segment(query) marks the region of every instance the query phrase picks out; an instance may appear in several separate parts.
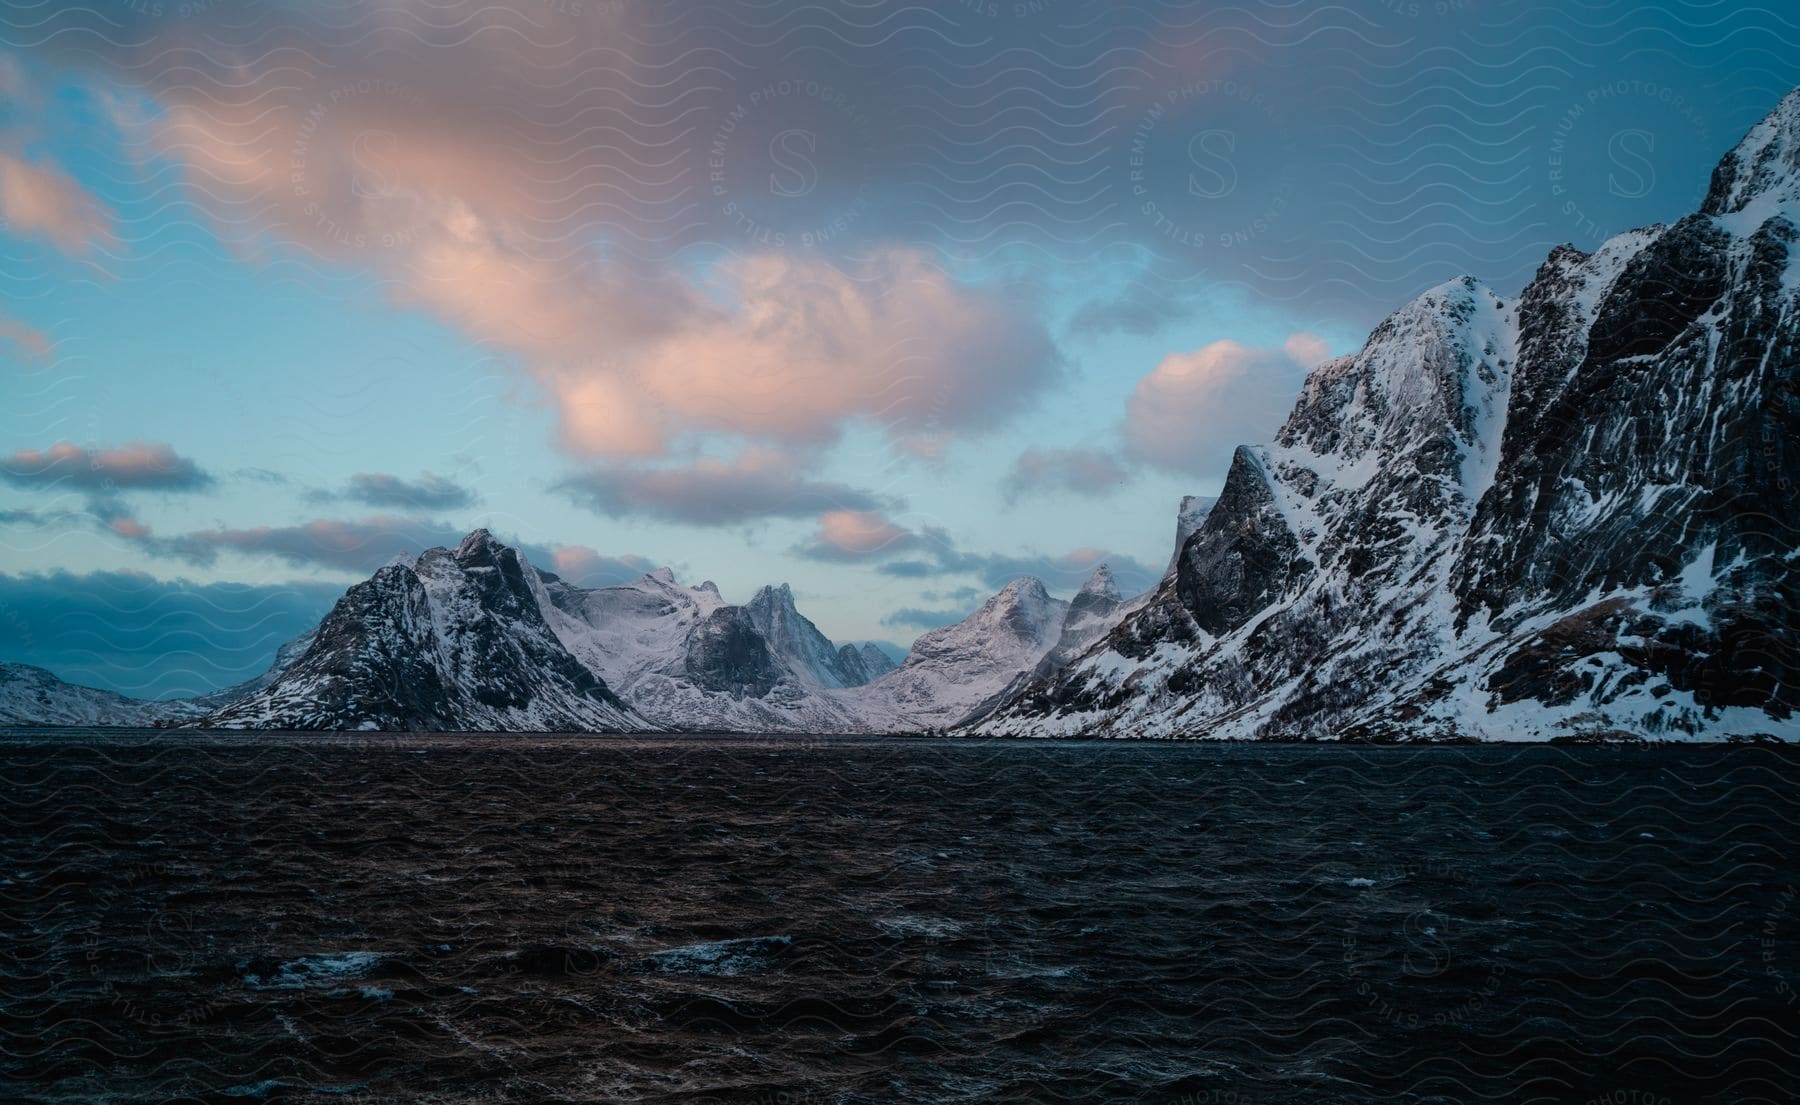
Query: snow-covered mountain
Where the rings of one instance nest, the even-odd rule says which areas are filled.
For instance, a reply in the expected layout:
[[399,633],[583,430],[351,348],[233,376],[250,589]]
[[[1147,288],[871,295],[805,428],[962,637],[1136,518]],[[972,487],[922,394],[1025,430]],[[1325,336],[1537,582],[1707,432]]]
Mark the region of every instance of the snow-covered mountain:
[[0,663],[0,725],[96,726],[107,727],[144,727],[192,718],[205,712],[205,708],[184,700],[156,701],[132,698],[108,691],[66,683],[45,669],[22,664]]
[[1431,289],[1380,324],[1360,353],[1318,366],[1273,445],[1238,449],[1218,501],[1182,547],[1173,571],[1145,604],[1071,666],[1024,689],[977,726],[989,733],[1312,738],[1799,737],[1796,487],[1800,482],[1800,231],[1800,90],[1795,91],[1720,164],[1701,212],[1674,223],[1623,233],[1592,254],[1561,246],[1516,300],[1465,278]]
[[1040,580],[1030,577],[1016,579],[961,622],[920,635],[903,665],[870,684],[859,698],[864,714],[895,731],[944,728],[962,721],[1034,669],[1060,640],[1071,603],[1051,597]]
[[138,699],[108,691],[67,683],[45,669],[19,664],[0,663],[0,726],[21,725],[119,727],[146,728],[169,725],[197,718],[269,685],[309,647],[317,630],[311,630],[280,646],[269,670],[251,679],[201,696],[167,700]]
[[855,648],[838,649],[796,610],[789,586],[764,587],[745,606],[728,605],[711,582],[683,588],[666,567],[625,585],[593,589],[577,588],[551,575],[543,575],[550,623],[565,647],[656,727],[695,730],[770,732],[858,732],[866,727],[845,689],[867,682],[869,658]]
[[543,584],[526,558],[479,529],[453,551],[439,547],[423,553],[413,565],[391,564],[346,593],[322,622],[305,652],[266,686],[204,716],[195,724],[218,728],[587,731],[644,729],[648,726],[591,671],[565,649],[543,615]]
[[865,654],[849,646],[839,649],[796,609],[791,589],[785,582],[777,587],[764,587],[744,606],[748,617],[771,649],[803,682],[816,687],[839,688],[859,686],[870,681]]
[[[964,639],[912,673],[954,666],[966,674],[946,679],[953,695],[914,717],[916,699],[904,682],[878,692],[868,685],[900,670],[875,644],[836,646],[797,610],[790,586],[762,587],[745,605],[729,605],[712,582],[682,587],[666,567],[624,585],[586,589],[535,568],[525,555],[478,529],[455,549],[433,548],[410,562],[400,559],[349,589],[319,626],[282,647],[266,674],[193,700],[147,702],[63,683],[42,669],[0,665],[0,724],[188,725],[230,728],[547,731],[692,730],[759,732],[833,732],[912,731],[958,719],[1034,666],[1060,640],[1072,640],[1062,621],[1067,604],[1050,599],[1036,580],[1021,580],[988,604],[1001,634],[965,622]],[[1075,633],[1091,633],[1119,600],[1103,570],[1074,604],[1083,613]]]
[[846,644],[839,649],[837,663],[840,670],[850,678],[849,686],[865,685],[896,669],[898,665],[883,649],[872,643],[864,643],[860,645]]

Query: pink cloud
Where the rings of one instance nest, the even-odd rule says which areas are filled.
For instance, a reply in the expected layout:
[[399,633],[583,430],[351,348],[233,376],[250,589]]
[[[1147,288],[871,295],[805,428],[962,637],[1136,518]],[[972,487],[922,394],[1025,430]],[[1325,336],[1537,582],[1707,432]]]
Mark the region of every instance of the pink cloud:
[[80,185],[53,165],[34,163],[0,152],[0,219],[11,233],[46,238],[64,253],[73,256],[88,253],[95,245],[113,242],[110,213]]
[[519,352],[555,402],[563,445],[580,456],[661,456],[684,433],[715,432],[789,444],[828,442],[852,419],[880,426],[897,440],[915,441],[949,429],[970,430],[1018,409],[1053,373],[1056,349],[1031,312],[1000,295],[960,284],[916,250],[891,248],[842,267],[819,256],[760,252],[722,262],[712,274],[723,303],[667,273],[637,273],[618,266],[580,266],[530,257],[467,225],[463,232],[436,241],[422,251],[418,277],[404,293],[492,344]]
[[1091,496],[1103,494],[1128,481],[1130,474],[1120,459],[1108,450],[1073,448],[1032,448],[1020,453],[1002,486],[1008,501],[1036,492],[1060,490]]
[[43,450],[19,450],[0,459],[0,479],[19,487],[60,487],[95,493],[138,489],[173,491],[197,490],[212,483],[212,477],[164,443],[133,442],[116,448],[87,448],[63,441]]
[[[720,260],[696,267],[689,246],[719,241],[703,129],[734,108],[730,90],[701,88],[617,118],[619,102],[668,85],[669,75],[652,54],[610,53],[604,68],[588,62],[584,43],[660,36],[624,5],[569,20],[553,10],[533,14],[533,34],[472,34],[421,52],[384,51],[376,34],[342,46],[294,41],[277,64],[230,64],[231,57],[192,51],[179,67],[120,65],[122,79],[145,79],[158,104],[152,150],[185,166],[193,197],[213,213],[221,234],[248,245],[273,240],[379,273],[397,302],[425,308],[522,365],[555,406],[560,444],[575,455],[599,458],[662,458],[693,435],[726,434],[777,447],[830,441],[852,423],[874,425],[904,448],[985,429],[1023,406],[1056,374],[1058,350],[1031,304],[954,276],[924,251],[867,243],[841,257],[751,239]],[[540,74],[575,65],[583,76],[547,108]],[[413,17],[395,7],[381,10],[398,22]]]
[[915,547],[921,541],[918,535],[892,522],[880,512],[841,510],[824,513],[819,517],[817,531],[810,543],[801,549],[801,554],[813,559],[851,561],[890,555]]
[[35,358],[47,355],[50,348],[50,341],[44,333],[19,321],[0,315],[0,341],[12,342],[23,355]]
[[1283,346],[1283,350],[1290,359],[1303,368],[1311,369],[1331,357],[1329,346],[1323,338],[1309,332],[1301,331],[1290,335]]
[[549,567],[558,575],[578,585],[590,587],[611,585],[636,579],[656,568],[654,563],[644,557],[632,555],[609,556],[589,547],[580,545],[556,545],[549,548],[550,558]]
[[768,449],[751,449],[728,461],[707,457],[690,464],[662,466],[622,465],[598,467],[561,481],[556,487],[579,504],[598,513],[615,517],[642,516],[695,525],[729,525],[764,517],[800,517],[838,510],[875,510],[883,504],[874,495],[844,484],[807,478],[801,457]]
[[[1283,352],[1248,347],[1231,340],[1219,340],[1191,352],[1171,354],[1140,380],[1128,401],[1123,428],[1128,456],[1154,467],[1187,475],[1221,475],[1236,445],[1270,439],[1291,407],[1301,374],[1292,358]],[[1307,350],[1310,343],[1289,341]]]

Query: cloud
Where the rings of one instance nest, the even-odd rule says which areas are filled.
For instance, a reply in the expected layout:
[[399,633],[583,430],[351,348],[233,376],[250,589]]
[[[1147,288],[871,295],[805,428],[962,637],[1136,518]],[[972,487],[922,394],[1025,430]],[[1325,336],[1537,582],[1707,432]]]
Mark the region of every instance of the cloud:
[[[1291,407],[1304,373],[1293,357],[1284,352],[1248,347],[1231,340],[1219,340],[1191,352],[1171,354],[1140,380],[1128,401],[1123,430],[1128,457],[1174,474],[1221,476],[1237,444],[1270,439]],[[1309,335],[1295,335],[1287,344],[1304,356],[1316,351],[1320,343]]]
[[136,572],[53,573],[0,574],[0,660],[42,666],[68,681],[135,696],[157,698],[208,692],[249,678],[265,670],[278,646],[316,624],[344,589],[336,584],[288,581],[268,584],[196,583],[183,579],[161,580]]
[[50,341],[45,334],[15,319],[0,315],[0,342],[11,343],[22,356],[34,358],[46,356],[50,349]]
[[1310,370],[1331,356],[1329,345],[1323,338],[1309,332],[1301,331],[1289,336],[1283,347],[1285,354],[1295,363],[1301,367]]
[[1121,591],[1129,595],[1147,590],[1158,581],[1162,572],[1126,554],[1085,546],[1063,554],[1008,554],[967,552],[954,548],[940,531],[930,557],[891,561],[881,564],[876,571],[889,576],[916,579],[952,575],[968,575],[979,579],[994,591],[1022,576],[1035,576],[1053,590],[1070,591],[1077,589],[1100,564],[1108,565]]
[[182,492],[199,490],[210,486],[214,480],[191,460],[179,456],[168,444],[137,442],[114,448],[89,448],[61,442],[43,450],[20,450],[0,458],[0,480],[21,488],[71,490],[91,494],[108,495],[115,492],[139,490]]
[[476,503],[477,497],[472,490],[451,480],[426,471],[415,482],[385,473],[357,473],[352,476],[347,487],[340,492],[328,496],[362,503],[369,506],[402,510],[443,510],[469,507]]
[[1059,490],[1090,496],[1102,495],[1115,489],[1130,478],[1129,472],[1118,457],[1106,450],[1071,448],[1030,448],[1019,454],[1003,483],[1002,492],[1009,503],[1034,493]]
[[837,510],[819,516],[817,533],[793,550],[795,554],[808,559],[831,562],[858,562],[892,555],[916,547],[920,542],[919,536],[895,524],[879,511]]
[[112,243],[111,216],[83,187],[52,164],[28,161],[0,152],[0,221],[13,234],[46,238],[66,255],[77,256],[89,252],[95,245]]
[[181,559],[199,565],[212,565],[221,553],[231,552],[254,557],[269,557],[296,567],[318,567],[365,575],[388,563],[397,553],[412,556],[434,546],[456,547],[466,532],[438,521],[400,516],[378,515],[354,520],[321,519],[295,525],[201,530],[166,538],[138,533],[146,550],[154,555]]
[[620,556],[604,555],[589,547],[577,545],[557,545],[541,549],[529,546],[525,552],[533,564],[582,587],[602,587],[628,582],[656,569],[657,564],[644,557],[628,554]]
[[836,511],[875,511],[884,505],[871,494],[843,484],[806,478],[796,458],[765,450],[748,450],[729,463],[708,457],[685,466],[620,466],[596,468],[561,481],[553,487],[594,512],[612,517],[641,516],[694,525],[728,525],[766,517],[799,517]]
[[946,590],[925,590],[920,592],[920,598],[929,602],[947,602],[960,604],[972,609],[987,598],[987,593],[981,589],[971,586],[964,586]]
[[[561,445],[591,458],[665,458],[694,434],[721,433],[782,447],[834,440],[849,424],[871,424],[901,442],[937,433],[977,433],[1025,407],[1058,373],[1062,358],[1033,301],[948,270],[934,251],[898,245],[869,218],[826,240],[746,229],[727,211],[770,196],[769,137],[799,126],[823,140],[840,85],[804,80],[784,91],[698,77],[666,93],[671,65],[690,66],[691,49],[662,57],[659,17],[634,5],[591,5],[584,14],[453,2],[432,9],[429,50],[395,50],[385,34],[342,35],[300,5],[248,48],[265,61],[252,63],[227,48],[184,51],[182,65],[165,64],[157,46],[102,52],[116,80],[141,86],[156,103],[148,146],[184,168],[192,197],[214,215],[220,235],[250,248],[284,242],[322,259],[374,270],[396,302],[428,310],[524,368],[554,404]],[[807,221],[844,214],[835,201],[874,160],[839,148],[814,151],[825,179],[791,213]],[[406,38],[419,13],[396,3],[362,11],[364,19]],[[243,28],[203,12],[185,31],[212,44],[235,41]],[[892,96],[875,82],[854,117]],[[788,75],[784,48],[762,56],[772,72]],[[760,143],[717,138],[728,121]],[[442,41],[438,19],[470,31]],[[745,45],[727,35],[714,41],[734,53]],[[546,82],[558,70],[581,78]]]
[[1197,307],[1197,290],[1146,263],[1118,288],[1080,305],[1068,322],[1068,332],[1075,337],[1100,337],[1115,333],[1148,337],[1162,331],[1170,324],[1192,313]]
[[1090,547],[1079,548],[1060,555],[979,553],[961,550],[945,529],[930,525],[908,531],[877,512],[832,512],[820,517],[818,531],[793,551],[799,556],[829,562],[873,562],[878,573],[895,578],[924,579],[951,576],[971,576],[995,590],[1022,576],[1036,576],[1052,589],[1075,590],[1100,563],[1109,564],[1119,586],[1128,593],[1146,590],[1160,578],[1160,572],[1128,555]]
[[968,609],[941,610],[922,608],[900,608],[884,616],[881,620],[882,625],[892,628],[926,631],[954,624],[962,620],[972,612],[972,607]]
[[36,98],[35,90],[16,57],[9,53],[0,53],[0,97],[16,102]]
[[676,439],[697,432],[725,433],[769,443],[810,445],[831,441],[853,420],[878,426],[898,441],[985,427],[1021,408],[1056,373],[1060,354],[1031,309],[992,290],[960,284],[918,250],[889,247],[843,265],[815,256],[762,251],[719,262],[711,274],[716,298],[665,274],[566,266],[505,249],[471,225],[467,233],[444,237],[421,253],[421,277],[406,294],[487,342],[522,354],[556,406],[561,444],[575,454],[614,458],[662,456]]

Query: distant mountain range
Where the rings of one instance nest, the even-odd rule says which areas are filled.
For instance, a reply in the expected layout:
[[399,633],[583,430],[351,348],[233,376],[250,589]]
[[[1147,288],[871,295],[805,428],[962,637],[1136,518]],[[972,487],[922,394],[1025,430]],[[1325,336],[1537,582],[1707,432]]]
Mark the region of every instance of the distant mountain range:
[[60,682],[43,669],[0,664],[0,722],[13,724],[120,725],[309,730],[876,732],[938,730],[965,719],[1027,681],[1053,654],[1072,656],[1111,627],[1124,602],[1103,565],[1071,601],[1054,600],[1036,578],[1015,581],[961,623],[923,635],[901,666],[872,644],[835,646],[797,609],[789,586],[763,587],[745,605],[729,605],[712,582],[682,587],[666,567],[625,585],[586,589],[535,568],[522,553],[478,529],[456,549],[432,548],[412,563],[393,563],[348,590],[317,628],[281,649],[271,670],[253,681],[197,699],[148,702]]
[[1012,582],[961,623],[923,635],[899,667],[876,647],[836,646],[799,613],[785,584],[731,606],[711,583],[682,587],[665,568],[627,585],[584,590],[541,570],[483,530],[353,586],[315,630],[284,648],[264,677],[196,700],[150,703],[62,683],[41,669],[0,664],[0,723],[307,729],[874,732],[1304,739],[1800,739],[1800,261],[1800,90],[1795,90],[1719,164],[1701,210],[1673,224],[1625,232],[1591,254],[1560,246],[1516,299],[1464,277],[1429,290],[1378,326],[1359,353],[1319,365],[1272,445],[1239,447],[1217,500],[1184,500],[1170,570],[1151,593],[1126,599],[1103,567],[1067,602],[1030,577]]

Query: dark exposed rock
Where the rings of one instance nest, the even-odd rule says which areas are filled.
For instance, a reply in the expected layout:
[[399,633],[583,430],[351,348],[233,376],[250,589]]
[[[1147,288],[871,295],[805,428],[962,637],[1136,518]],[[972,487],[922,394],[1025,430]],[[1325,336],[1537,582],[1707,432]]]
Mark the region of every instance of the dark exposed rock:
[[760,697],[773,689],[784,674],[775,662],[765,640],[745,607],[727,606],[714,611],[690,632],[687,645],[686,670],[695,683],[707,689],[745,696]]
[[1309,569],[1271,491],[1267,472],[1251,449],[1238,448],[1217,503],[1197,532],[1189,538],[1176,561],[1176,594],[1198,627],[1215,635],[1230,631],[1285,595],[1297,575]]

